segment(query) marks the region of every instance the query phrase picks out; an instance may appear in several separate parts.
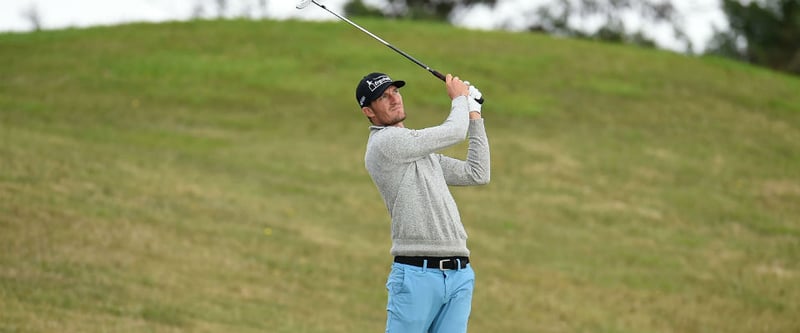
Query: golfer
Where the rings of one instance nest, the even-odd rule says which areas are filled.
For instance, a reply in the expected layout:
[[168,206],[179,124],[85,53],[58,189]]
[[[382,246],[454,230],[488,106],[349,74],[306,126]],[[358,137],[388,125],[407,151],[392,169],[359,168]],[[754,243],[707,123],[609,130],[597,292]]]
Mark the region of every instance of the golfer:
[[[405,81],[394,81],[384,73],[370,73],[360,81],[356,90],[356,98],[363,113],[372,124],[365,154],[365,165],[385,203],[391,218],[392,254],[395,258],[387,281],[388,297],[386,332],[397,333],[449,332],[466,332],[474,285],[474,273],[470,263],[467,235],[448,185],[459,186],[488,184],[490,177],[490,156],[488,142],[481,113],[480,90],[451,75],[446,76],[446,89],[451,101],[450,113],[441,125],[417,130],[404,128],[406,115],[400,90],[405,85]],[[442,155],[436,152],[462,142],[466,137],[469,141],[466,161]]]

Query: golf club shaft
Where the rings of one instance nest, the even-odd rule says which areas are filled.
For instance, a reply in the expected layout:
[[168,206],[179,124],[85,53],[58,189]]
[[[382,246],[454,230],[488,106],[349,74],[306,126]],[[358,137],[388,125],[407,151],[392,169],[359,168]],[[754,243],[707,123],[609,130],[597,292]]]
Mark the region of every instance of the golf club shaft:
[[[326,6],[319,3],[315,0],[310,0],[315,4],[325,10],[342,20],[348,23],[398,53],[426,70],[436,77],[443,81],[446,81],[446,77],[441,73],[431,68],[420,61],[411,56],[405,52],[397,48],[381,38],[365,29],[359,25],[345,17],[339,14],[328,9]],[[485,99],[481,98],[475,100],[482,105]]]

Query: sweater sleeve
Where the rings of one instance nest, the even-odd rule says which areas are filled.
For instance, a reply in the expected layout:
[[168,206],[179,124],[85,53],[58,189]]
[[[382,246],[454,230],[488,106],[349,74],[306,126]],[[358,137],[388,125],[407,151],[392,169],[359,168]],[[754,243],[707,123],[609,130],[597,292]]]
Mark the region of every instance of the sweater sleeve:
[[490,180],[490,154],[488,140],[485,130],[483,119],[478,119],[474,120],[470,120],[469,132],[469,144],[466,161],[461,160],[438,154],[447,185],[465,186],[468,185],[479,185],[488,184]]
[[459,96],[452,101],[450,114],[444,122],[437,126],[417,130],[393,127],[382,130],[382,140],[389,140],[391,144],[378,144],[383,155],[400,162],[408,162],[417,160],[438,151],[457,144],[465,139],[470,125],[467,96]]

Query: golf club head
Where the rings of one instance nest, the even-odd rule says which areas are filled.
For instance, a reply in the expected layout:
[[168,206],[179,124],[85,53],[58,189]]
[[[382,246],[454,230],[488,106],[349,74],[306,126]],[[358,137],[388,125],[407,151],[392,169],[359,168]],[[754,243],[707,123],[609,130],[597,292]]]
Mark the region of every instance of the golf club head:
[[302,9],[308,6],[312,1],[313,0],[301,0],[297,2],[296,8],[298,9]]

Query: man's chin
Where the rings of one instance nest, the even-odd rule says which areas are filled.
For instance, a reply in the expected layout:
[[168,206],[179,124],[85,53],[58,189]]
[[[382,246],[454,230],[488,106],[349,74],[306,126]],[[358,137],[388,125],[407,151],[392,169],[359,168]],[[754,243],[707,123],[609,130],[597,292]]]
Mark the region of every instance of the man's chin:
[[385,125],[386,126],[396,126],[396,125],[401,123],[407,118],[404,116],[400,118],[399,118],[394,121],[390,123]]

